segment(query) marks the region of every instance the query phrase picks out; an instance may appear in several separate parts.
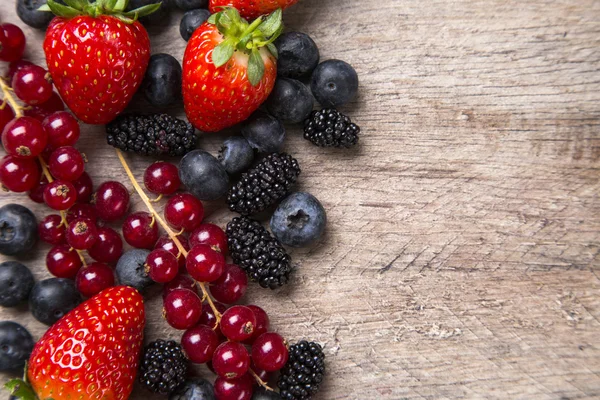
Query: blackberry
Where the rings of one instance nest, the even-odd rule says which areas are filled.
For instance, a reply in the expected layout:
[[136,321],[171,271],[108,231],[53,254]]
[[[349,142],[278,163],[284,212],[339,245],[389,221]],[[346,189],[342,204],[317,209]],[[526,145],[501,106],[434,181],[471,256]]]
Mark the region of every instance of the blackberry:
[[228,191],[227,200],[230,210],[245,215],[255,214],[264,210],[278,201],[285,197],[293,183],[295,183],[301,171],[297,160],[285,153],[272,153],[265,158],[257,165],[252,169],[242,174],[240,180]]
[[287,283],[292,269],[291,258],[277,239],[272,236],[259,222],[246,217],[237,217],[228,223],[226,230],[230,254],[236,264],[246,271],[247,275],[253,280],[258,282],[264,288],[275,289]]
[[281,371],[278,383],[282,400],[306,400],[316,393],[323,379],[325,371],[325,356],[320,345],[314,342],[301,341],[289,347],[289,357],[288,361]]
[[185,382],[188,369],[188,362],[179,344],[173,341],[156,340],[145,347],[143,356],[140,365],[140,379],[141,384],[154,393],[169,394]]
[[132,114],[119,116],[106,126],[107,144],[126,152],[132,152],[147,156],[154,156],[166,154],[170,156],[182,156],[196,147],[197,139],[194,129],[190,123],[165,114],[157,114],[147,115]]
[[343,147],[348,148],[357,144],[360,131],[360,127],[350,121],[352,120],[335,109],[324,109],[319,111],[313,111],[304,123],[304,138],[310,141],[314,144],[320,147]]

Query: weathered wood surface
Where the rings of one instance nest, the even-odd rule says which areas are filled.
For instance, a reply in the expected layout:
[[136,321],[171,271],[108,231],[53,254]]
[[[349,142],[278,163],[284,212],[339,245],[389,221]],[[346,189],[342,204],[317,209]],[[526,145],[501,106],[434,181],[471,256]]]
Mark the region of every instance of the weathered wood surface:
[[[298,157],[304,170],[299,187],[322,199],[330,220],[326,237],[314,248],[292,252],[299,268],[292,285],[273,294],[252,286],[246,299],[267,309],[275,328],[291,340],[309,338],[322,342],[327,349],[329,374],[319,399],[440,399],[444,398],[577,399],[600,397],[600,259],[600,2],[591,0],[517,0],[343,1],[303,0],[284,15],[289,28],[308,32],[320,46],[323,58],[341,58],[355,65],[362,81],[359,100],[345,109],[365,130],[358,150],[343,152],[317,149],[301,139],[299,128],[290,127],[287,149]],[[79,147],[90,157],[88,168],[96,182],[108,178],[126,180],[112,150],[103,144],[102,129],[87,126]],[[172,17],[172,26],[152,33],[153,52],[168,52],[181,59],[185,44],[178,35],[178,14]],[[148,338],[180,336],[160,319],[160,296],[153,296],[148,305]],[[45,329],[23,310],[1,310],[0,318],[21,320],[38,338]],[[41,63],[40,34],[27,29],[29,58]],[[34,258],[27,260],[39,278],[47,276],[42,259],[48,248],[40,244]],[[209,219],[223,225],[232,215],[217,204],[209,204]],[[40,217],[48,212],[22,196],[3,194],[0,203],[26,202]],[[12,0],[0,3],[1,20],[15,21]],[[202,138],[201,146],[214,152],[224,135]],[[130,157],[139,175],[149,160]],[[152,398],[138,390],[132,399]]]

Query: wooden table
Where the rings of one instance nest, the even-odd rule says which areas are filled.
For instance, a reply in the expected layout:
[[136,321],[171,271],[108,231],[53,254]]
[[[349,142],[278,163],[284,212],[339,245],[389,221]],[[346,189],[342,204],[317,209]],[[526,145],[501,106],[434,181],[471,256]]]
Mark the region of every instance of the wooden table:
[[[576,399],[600,397],[600,201],[600,2],[592,0],[455,0],[367,0],[303,0],[284,15],[288,28],[309,33],[321,47],[322,59],[341,58],[353,64],[362,80],[359,99],[344,109],[364,130],[359,148],[345,152],[318,149],[302,139],[299,127],[289,127],[286,148],[298,158],[304,171],[298,188],[315,194],[327,208],[329,221],[326,237],[312,248],[291,251],[298,269],[291,285],[274,293],[251,286],[246,300],[264,307],[272,317],[273,327],[292,341],[307,338],[323,343],[327,354],[328,376],[318,399],[440,399],[445,398]],[[103,128],[86,126],[79,146],[91,159],[87,168],[97,183],[107,179],[127,180],[111,148],[104,144]],[[169,27],[151,31],[153,52],[168,52],[181,59],[185,45],[178,32],[179,13],[174,14]],[[148,300],[148,339],[180,337],[160,317],[160,296],[154,295]],[[0,318],[22,321],[38,338],[46,329],[23,310],[0,310]],[[34,256],[25,260],[39,278],[48,277],[42,260],[49,247],[39,244]],[[41,33],[27,29],[29,59],[42,63]],[[209,203],[208,220],[224,225],[233,216],[219,203]],[[0,203],[23,202],[41,217],[49,212],[21,195],[3,194]],[[0,4],[0,19],[17,23],[11,0]],[[203,136],[200,146],[214,152],[225,135]],[[129,157],[138,176],[151,160]],[[157,399],[138,389],[132,399]],[[144,207],[138,197],[134,208]],[[183,115],[178,107],[170,111]]]

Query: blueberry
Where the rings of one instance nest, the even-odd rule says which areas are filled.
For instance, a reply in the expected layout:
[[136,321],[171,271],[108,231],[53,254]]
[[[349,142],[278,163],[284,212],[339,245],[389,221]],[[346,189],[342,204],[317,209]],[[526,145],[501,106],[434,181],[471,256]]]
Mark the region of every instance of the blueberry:
[[34,278],[30,270],[24,265],[15,261],[7,261],[0,264],[0,305],[6,307],[14,307],[28,299],[30,293],[34,285]]
[[218,159],[229,174],[233,175],[247,170],[251,165],[254,159],[254,151],[246,139],[235,135],[234,137],[230,137],[225,140],[219,152]]
[[8,204],[0,208],[0,253],[6,255],[14,255],[24,253],[33,248],[37,240],[37,222],[33,213],[26,207],[16,204]]
[[179,8],[185,11],[202,8],[207,8],[208,6],[208,0],[175,0],[175,5]]
[[290,195],[282,201],[275,211],[271,219],[270,224],[271,230],[276,238],[285,245],[293,247],[301,247],[309,244],[315,241],[321,237],[324,231],[327,219],[325,210],[321,204],[315,197],[308,193],[302,192],[297,192]]
[[24,367],[34,347],[34,342],[33,338],[27,329],[15,322],[9,321],[0,321],[0,371],[18,370]]
[[185,13],[181,20],[180,25],[180,33],[182,37],[185,41],[189,40],[196,29],[206,21],[211,15],[209,11],[205,9],[195,9],[189,11]]
[[269,391],[263,388],[258,388],[260,389],[255,390],[252,400],[281,400],[281,398],[279,394],[275,392],[271,391]]
[[152,4],[161,3],[161,7],[156,11],[151,14],[144,17],[140,18],[140,22],[146,25],[159,25],[164,24],[168,22],[169,12],[169,5],[167,0],[130,0],[128,5],[127,10],[132,10],[148,5]]
[[288,32],[280,36],[275,42],[278,52],[277,71],[279,76],[297,78],[309,75],[315,68],[318,65],[320,56],[318,48],[314,41],[306,34],[299,32]]
[[142,86],[143,93],[147,100],[153,105],[157,107],[165,107],[176,103],[181,97],[182,72],[182,68],[180,64],[173,56],[163,53],[159,53],[151,56]]
[[260,111],[253,114],[244,124],[241,131],[242,134],[253,148],[257,149],[259,152],[268,153],[278,152],[282,148],[285,137],[285,128],[282,122],[270,115]]
[[274,88],[266,102],[266,106],[269,112],[275,117],[283,122],[292,123],[299,123],[305,120],[310,114],[313,108],[314,100],[310,90],[302,83],[294,79],[282,78],[278,78],[275,84]]
[[227,172],[221,163],[213,155],[201,150],[195,150],[188,153],[181,159],[179,167],[179,176],[181,181],[187,188],[187,189],[199,199],[205,201],[215,200],[225,195],[229,186],[229,180]]
[[29,299],[29,307],[33,316],[39,321],[50,326],[78,305],[82,299],[73,281],[68,279],[60,278],[50,278],[36,283],[31,291]]
[[122,285],[130,286],[143,293],[145,289],[152,285],[154,283],[145,270],[145,265],[146,259],[150,251],[142,249],[133,249],[124,253],[119,259],[115,269],[118,281]]
[[358,91],[358,76],[354,68],[344,61],[335,60],[328,60],[318,65],[313,72],[311,80],[311,90],[317,101],[324,107],[338,107],[347,103],[354,99]]
[[[17,0],[17,14],[24,23],[36,29],[46,29],[55,15],[51,12],[38,11],[38,8],[46,4],[47,0]],[[65,4],[61,1],[57,1],[61,4]]]
[[213,390],[213,385],[205,379],[197,378],[193,378],[188,380],[174,392],[169,395],[169,400],[214,400],[215,398]]

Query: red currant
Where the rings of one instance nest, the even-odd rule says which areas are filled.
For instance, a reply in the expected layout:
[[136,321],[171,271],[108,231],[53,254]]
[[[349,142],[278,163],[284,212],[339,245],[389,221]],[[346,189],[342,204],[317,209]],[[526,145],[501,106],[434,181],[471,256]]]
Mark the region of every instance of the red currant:
[[204,216],[204,211],[202,203],[194,196],[188,193],[181,193],[170,198],[164,209],[164,215],[167,222],[177,229],[183,229],[190,231],[196,228],[201,223]]
[[[250,368],[258,377],[258,378],[264,382],[268,382],[271,374],[268,372],[263,370],[256,367],[252,361],[251,360],[251,364]],[[253,379],[253,383],[254,385],[258,385],[257,381]]]
[[211,360],[215,350],[220,343],[219,339],[215,331],[204,325],[197,325],[185,331],[181,339],[181,345],[189,360],[194,363],[203,364]]
[[155,249],[146,257],[146,267],[148,275],[154,282],[161,283],[166,283],[172,281],[177,276],[179,268],[177,260],[175,256],[169,252],[163,249]]
[[212,366],[218,376],[230,379],[241,377],[248,372],[250,361],[250,357],[244,345],[236,342],[225,342],[220,344],[214,352],[212,360]]
[[25,48],[26,40],[25,36],[22,30],[15,25],[9,23],[0,24],[0,61],[10,62],[21,59]]
[[59,95],[55,92],[53,92],[49,100],[41,104],[34,105],[27,107],[24,111],[25,116],[32,117],[41,122],[47,117],[53,113],[60,111],[64,111],[65,107],[63,102]]
[[66,210],[72,206],[75,202],[77,193],[71,182],[59,180],[55,180],[54,182],[47,184],[44,193],[44,201],[49,207],[55,210]]
[[6,75],[6,82],[11,83],[14,75],[17,71],[26,66],[34,65],[33,63],[27,60],[21,59],[13,61],[11,63],[10,61]]
[[85,165],[82,154],[76,149],[70,146],[64,146],[58,148],[51,153],[49,161],[49,167],[50,171],[55,178],[70,181],[76,180],[84,173]]
[[46,176],[42,175],[38,184],[31,189],[28,193],[28,195],[30,199],[37,203],[44,203],[43,196],[44,191],[46,186],[48,182]]
[[69,245],[59,245],[52,248],[46,256],[46,265],[49,272],[53,275],[60,278],[67,278],[71,279],[75,277],[82,265],[82,261],[76,251],[71,249]]
[[82,175],[76,180],[72,182],[77,192],[77,203],[88,203],[92,197],[93,191],[93,183],[90,176],[84,171]]
[[[172,280],[164,285],[163,290],[163,299],[171,292],[176,289],[185,289],[190,290],[197,293],[196,282],[189,275],[179,274]],[[203,305],[202,314],[203,316],[205,312],[205,307]],[[202,319],[202,316],[199,318]]]
[[[181,253],[180,253],[179,249],[173,240],[168,236],[163,236],[158,239],[155,245],[155,249],[160,248],[164,249],[168,251],[178,258],[178,264],[181,270],[185,265],[186,257]],[[177,237],[183,248],[187,251],[190,249],[188,241],[185,237],[181,235]]]
[[253,335],[243,343],[252,344],[258,337],[265,333],[269,330],[270,321],[268,316],[266,312],[261,308],[255,305],[248,305],[247,307],[252,310],[256,318],[256,323]]
[[43,218],[40,222],[38,226],[38,234],[41,240],[47,243],[54,245],[65,244],[66,242],[66,231],[65,226],[62,222],[61,216],[56,214],[50,214]]
[[260,369],[270,372],[281,370],[286,363],[289,357],[287,343],[279,334],[272,332],[267,332],[258,337],[252,345],[252,359],[255,366]]
[[185,289],[175,289],[168,294],[164,299],[164,305],[163,314],[169,325],[176,329],[184,330],[196,325],[200,317],[202,310],[202,303],[200,297],[193,291]]
[[210,246],[214,249],[221,252],[225,256],[228,251],[227,237],[224,231],[219,226],[209,223],[204,223],[199,226],[190,234],[189,239],[190,245],[193,247],[199,244],[206,244]]
[[122,218],[126,213],[129,207],[130,195],[125,186],[118,182],[112,181],[107,181],[100,185],[97,190],[95,200],[95,205],[99,218],[106,221],[113,221]]
[[11,155],[6,155],[0,162],[0,181],[4,187],[13,192],[25,192],[34,188],[40,182],[40,168],[35,160],[25,159],[21,159]]
[[[217,319],[212,308],[208,304],[204,304],[202,314],[198,323],[209,327],[212,329],[217,329]],[[218,302],[213,302],[216,309],[222,314],[226,311],[227,307],[225,305]],[[220,333],[220,330],[217,332]]]
[[121,237],[116,231],[109,227],[98,227],[97,230],[98,234],[97,239],[93,246],[88,251],[88,253],[94,260],[105,263],[116,263],[122,254],[123,250],[123,245]]
[[178,173],[178,168],[173,164],[160,161],[152,164],[147,168],[144,174],[144,183],[147,189],[151,192],[157,194],[170,195],[177,191],[181,185]]
[[43,120],[42,126],[48,135],[48,142],[54,149],[62,146],[73,146],[78,140],[80,136],[80,127],[76,118],[69,113],[64,111],[58,111],[51,114]]
[[202,282],[212,282],[218,279],[222,275],[225,264],[225,259],[222,254],[214,250],[207,245],[197,245],[189,251],[186,261],[186,267],[189,274],[195,279]]
[[96,209],[92,205],[88,204],[75,204],[67,211],[66,215],[67,223],[71,223],[74,219],[79,218],[85,218],[90,220],[95,226],[97,222],[97,218]]
[[235,305],[228,309],[223,313],[220,325],[221,332],[230,340],[240,342],[249,339],[254,334],[256,323],[257,325],[256,317],[252,310],[247,307],[239,305]]
[[128,216],[123,223],[122,230],[125,241],[133,247],[138,248],[152,249],[158,239],[158,224],[149,212],[136,212]]
[[79,271],[76,277],[76,284],[77,288],[82,295],[86,297],[91,297],[110,287],[114,286],[115,280],[113,270],[107,265],[103,263],[95,262],[79,270]]
[[95,224],[87,218],[80,217],[73,220],[68,226],[66,234],[67,243],[72,247],[79,250],[86,250],[92,247],[98,237],[98,233]]
[[9,104],[5,101],[1,101],[3,102],[0,102],[0,132],[2,132],[7,124],[15,118],[15,115],[13,110]]
[[248,279],[246,273],[241,268],[236,265],[230,264],[226,264],[222,274],[218,279],[214,281],[210,287],[211,293],[215,299],[226,304],[231,304],[236,302],[242,298],[246,291],[248,284]]
[[29,105],[41,104],[49,100],[53,92],[52,82],[49,73],[41,67],[36,65],[31,65],[27,66],[24,66],[15,73],[11,82],[15,94],[23,101]]
[[214,386],[214,392],[215,400],[250,400],[253,395],[253,378],[247,374],[238,379],[227,379],[219,376],[215,381]]
[[46,146],[48,138],[46,132],[44,131],[41,123],[33,118],[29,117],[22,117],[13,120],[7,124],[2,133],[2,143],[7,153],[22,158],[35,158],[43,152]]

